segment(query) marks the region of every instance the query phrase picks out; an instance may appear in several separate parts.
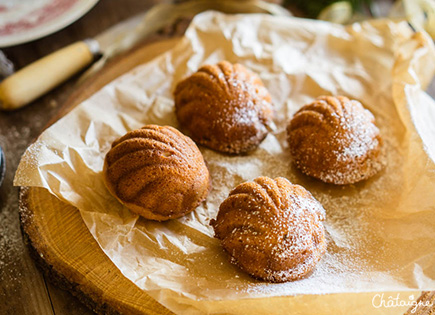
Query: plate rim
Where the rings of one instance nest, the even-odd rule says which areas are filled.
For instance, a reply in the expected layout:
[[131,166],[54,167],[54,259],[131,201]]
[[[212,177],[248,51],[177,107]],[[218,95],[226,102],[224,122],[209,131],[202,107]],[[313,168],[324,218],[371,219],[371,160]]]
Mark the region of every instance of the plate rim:
[[80,0],[68,10],[63,13],[52,20],[48,22],[38,26],[32,29],[22,32],[5,36],[0,36],[0,48],[4,48],[26,43],[45,37],[67,27],[79,19],[92,9],[100,0]]

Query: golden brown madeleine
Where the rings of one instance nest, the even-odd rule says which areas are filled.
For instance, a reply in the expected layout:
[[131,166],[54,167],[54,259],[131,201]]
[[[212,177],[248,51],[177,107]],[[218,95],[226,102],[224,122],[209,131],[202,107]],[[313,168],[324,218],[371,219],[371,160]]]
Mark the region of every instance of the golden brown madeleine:
[[216,65],[206,65],[202,67],[195,73],[178,84],[174,92],[176,114],[180,124],[196,142],[217,151],[232,154],[244,153],[255,149],[267,135],[273,114],[270,95],[258,76],[239,64],[232,64],[223,60]]
[[322,222],[325,218],[325,213],[323,207],[307,190],[300,186],[291,184],[287,179],[280,177],[274,180],[267,177],[259,177],[253,181],[240,184],[230,192],[229,196],[221,205],[216,219],[211,221],[216,238],[220,239],[223,247],[230,256],[232,262],[255,278],[272,282],[282,282],[300,279],[312,271],[326,250],[325,232]]
[[174,128],[167,126],[148,125],[130,132],[114,142],[111,149],[106,155],[103,173],[106,186],[113,196],[134,212],[148,219],[161,221],[180,217],[194,210],[207,196],[210,189],[210,176],[202,155],[193,141]]
[[293,161],[302,172],[325,182],[341,185],[350,184],[369,178],[382,169],[383,165],[381,150],[382,141],[373,115],[356,100],[351,100],[343,96],[321,96],[310,104],[304,106],[294,115],[287,128],[288,140]]

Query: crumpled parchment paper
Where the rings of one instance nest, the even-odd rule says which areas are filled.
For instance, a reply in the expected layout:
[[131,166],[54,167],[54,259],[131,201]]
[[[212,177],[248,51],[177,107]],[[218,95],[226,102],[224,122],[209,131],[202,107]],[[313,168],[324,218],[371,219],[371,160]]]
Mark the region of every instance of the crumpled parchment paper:
[[[296,314],[298,297],[282,297],[293,295],[392,291],[435,290],[435,102],[423,91],[433,76],[435,69],[434,45],[426,33],[413,33],[407,24],[383,20],[343,26],[319,21],[258,15],[241,15],[229,16],[209,11],[196,17],[182,40],[175,48],[144,65],[140,66],[106,86],[44,132],[25,153],[16,174],[14,185],[44,187],[60,199],[78,208],[86,225],[103,250],[125,276],[164,305],[177,312],[254,313],[272,309],[285,313],[290,306]],[[102,169],[105,155],[113,141],[128,131],[150,123],[178,127],[174,112],[172,93],[177,82],[206,63],[216,63],[222,59],[243,64],[259,74],[273,97],[276,131],[268,136],[257,150],[246,156],[225,156],[201,147],[213,179],[213,189],[205,203],[192,213],[182,218],[161,223],[144,220],[122,206],[109,193],[103,184]],[[326,208],[327,252],[315,271],[307,279],[280,284],[271,284],[254,280],[229,263],[209,225],[209,220],[216,215],[219,205],[236,185],[261,175],[272,177],[282,176],[307,188]],[[325,184],[302,175],[291,165],[286,140],[285,126],[295,111],[318,96],[342,94],[361,101],[374,114],[384,140],[387,159],[387,168],[371,179],[355,185],[341,187]]]

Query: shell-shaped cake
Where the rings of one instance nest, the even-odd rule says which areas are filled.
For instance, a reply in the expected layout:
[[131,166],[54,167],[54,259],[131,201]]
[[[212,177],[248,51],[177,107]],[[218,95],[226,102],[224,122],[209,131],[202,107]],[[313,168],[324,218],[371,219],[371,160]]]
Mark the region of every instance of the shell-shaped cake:
[[267,135],[269,126],[272,120],[273,112],[271,102],[271,97],[258,75],[239,64],[232,64],[226,61],[222,61],[215,65],[205,65],[196,72],[179,83],[175,88],[174,95],[177,118],[183,129],[187,131],[195,142],[220,152],[231,154],[241,154],[255,149]]
[[231,191],[228,197],[221,205],[216,219],[211,221],[215,233],[215,237],[219,239],[224,249],[230,256],[230,261],[255,278],[271,282],[284,282],[300,279],[311,272],[326,251],[326,244],[324,228],[322,222],[325,218],[325,213],[321,204],[305,189],[301,186],[292,184],[286,179],[281,177],[274,179],[266,177],[260,177],[251,182],[246,182],[239,185]]
[[289,123],[287,130],[290,152],[295,165],[305,174],[319,179],[325,182],[340,185],[351,184],[369,178],[381,170],[384,165],[381,149],[382,141],[379,131],[375,124],[375,119],[371,112],[363,107],[361,103],[343,96],[321,96],[311,103],[302,107],[293,117]]
[[132,211],[148,219],[162,221],[180,217],[194,210],[207,196],[211,186],[209,173],[202,155],[194,142],[174,128],[167,126],[147,125],[140,129],[130,131],[112,144],[112,149],[106,154],[103,172],[105,184],[112,195]]

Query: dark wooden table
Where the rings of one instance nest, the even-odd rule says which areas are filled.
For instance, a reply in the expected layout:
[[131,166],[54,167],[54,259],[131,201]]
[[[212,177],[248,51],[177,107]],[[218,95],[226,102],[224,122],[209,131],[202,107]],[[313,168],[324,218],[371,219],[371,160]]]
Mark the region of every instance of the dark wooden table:
[[[34,264],[23,241],[18,214],[18,189],[12,186],[13,177],[21,156],[30,143],[38,136],[47,124],[59,111],[62,103],[74,88],[77,77],[70,80],[49,94],[38,100],[29,106],[14,112],[6,113],[0,111],[0,144],[6,153],[7,169],[6,178],[0,189],[0,314],[71,314],[93,314],[88,309],[69,293],[60,289],[48,282]],[[4,51],[18,69],[58,49],[78,40],[94,36],[117,22],[148,9],[155,4],[164,1],[154,0],[101,0],[91,11],[72,25],[48,37],[29,43],[5,49]],[[435,97],[435,83],[433,81],[428,93]]]

